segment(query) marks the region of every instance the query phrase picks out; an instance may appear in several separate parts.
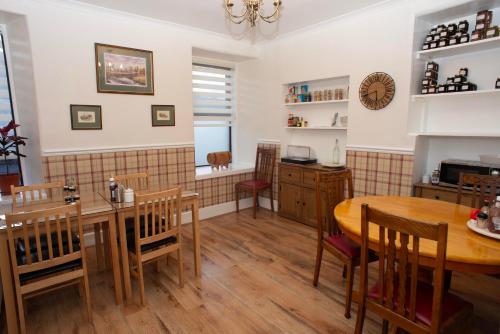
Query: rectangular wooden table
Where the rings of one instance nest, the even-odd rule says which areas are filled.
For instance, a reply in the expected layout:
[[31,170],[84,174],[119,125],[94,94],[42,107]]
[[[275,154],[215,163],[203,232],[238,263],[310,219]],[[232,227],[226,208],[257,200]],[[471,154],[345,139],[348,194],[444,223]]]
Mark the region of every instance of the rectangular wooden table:
[[[115,299],[117,304],[122,304],[122,288],[119,261],[119,255],[117,242],[116,223],[116,212],[113,206],[108,203],[102,196],[97,193],[81,193],[82,224],[85,226],[108,222],[109,226],[109,239],[111,251],[112,268],[113,270]],[[12,270],[10,260],[8,242],[4,215],[13,211],[12,202],[11,197],[3,197],[0,201],[0,211],[2,216],[0,216],[0,270],[5,306],[7,326],[8,333],[18,333],[18,319],[16,309],[16,304],[14,290],[15,289],[12,278]],[[16,209],[17,212],[26,212],[50,208],[64,204],[61,198],[37,201],[33,204],[24,205]]]
[[[125,298],[129,301],[132,297],[132,292],[129,265],[127,242],[126,234],[125,219],[128,217],[134,217],[134,202],[129,203],[121,202],[119,203],[110,201],[110,194],[108,190],[99,193],[102,197],[107,200],[109,204],[113,206],[116,212],[121,253],[124,286],[125,288]],[[193,247],[195,271],[195,277],[201,277],[201,256],[200,233],[199,211],[198,202],[198,194],[192,191],[184,191],[182,194],[182,208],[188,207],[191,209],[192,219]],[[149,185],[138,190],[142,193],[160,191],[170,189],[174,186],[171,185]]]

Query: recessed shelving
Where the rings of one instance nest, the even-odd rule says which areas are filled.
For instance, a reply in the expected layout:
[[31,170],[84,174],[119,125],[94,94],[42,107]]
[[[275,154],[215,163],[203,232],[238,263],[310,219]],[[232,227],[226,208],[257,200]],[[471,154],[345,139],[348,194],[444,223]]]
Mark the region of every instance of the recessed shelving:
[[451,98],[459,96],[475,96],[491,94],[499,94],[500,96],[500,89],[492,89],[490,90],[486,90],[468,91],[452,93],[429,94],[419,95],[412,95],[412,100],[425,99],[446,98]]
[[412,132],[414,133],[409,133],[410,136],[416,136],[437,137],[470,137],[475,138],[473,137],[480,138],[496,138],[496,137],[500,138],[500,132],[498,133],[474,133],[460,132],[462,133],[456,132]]
[[328,126],[310,126],[306,127],[285,127],[286,129],[301,130],[347,130],[347,127],[340,127],[334,126],[336,127]]
[[296,106],[315,105],[327,104],[342,103],[348,103],[349,101],[348,99],[345,99],[341,100],[332,100],[322,101],[304,102],[290,103],[286,103],[285,106]]
[[438,58],[448,57],[478,52],[500,48],[500,37],[493,38],[487,39],[477,41],[445,47],[428,50],[418,51],[417,56],[418,59],[431,60]]

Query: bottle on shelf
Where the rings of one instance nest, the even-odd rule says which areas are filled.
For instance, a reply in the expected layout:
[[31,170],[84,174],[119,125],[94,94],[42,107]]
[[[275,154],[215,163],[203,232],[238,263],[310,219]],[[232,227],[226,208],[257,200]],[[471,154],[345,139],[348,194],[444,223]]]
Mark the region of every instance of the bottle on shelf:
[[335,144],[333,150],[333,163],[335,164],[339,164],[340,162],[340,150],[338,137],[335,141]]

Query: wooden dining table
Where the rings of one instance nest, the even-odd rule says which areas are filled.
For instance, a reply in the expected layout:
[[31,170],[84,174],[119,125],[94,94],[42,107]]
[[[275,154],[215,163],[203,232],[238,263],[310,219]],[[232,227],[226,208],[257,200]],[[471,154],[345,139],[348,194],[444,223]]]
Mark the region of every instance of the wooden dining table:
[[[129,217],[134,217],[135,211],[134,202],[112,202],[109,190],[99,192],[102,198],[106,199],[116,212],[116,219],[118,227],[118,232],[120,243],[124,287],[126,300],[132,300],[132,291],[128,253],[126,232],[125,219]],[[191,212],[192,225],[194,265],[195,277],[201,276],[201,256],[200,233],[198,194],[192,191],[182,191],[182,208],[188,208]],[[170,189],[174,186],[167,184],[157,184],[149,185],[134,190],[138,193],[156,192]]]
[[[123,300],[118,247],[117,242],[116,223],[115,225],[116,212],[113,206],[111,205],[96,192],[80,193],[80,199],[82,215],[82,224],[85,226],[95,226],[98,224],[107,222],[109,226],[109,240],[111,255],[111,259],[114,282],[115,299],[117,304],[121,304]],[[4,196],[0,201],[0,271],[2,283],[3,296],[5,305],[7,328],[8,333],[18,333],[18,318],[16,310],[15,289],[12,277],[12,269],[10,261],[8,242],[6,230],[5,215],[13,212],[12,198],[9,196]],[[38,210],[47,209],[65,204],[61,197],[55,197],[25,204],[16,208],[16,212],[28,212]]]
[[[372,207],[400,217],[433,223],[443,222],[448,224],[448,238],[445,268],[450,271],[469,272],[487,274],[500,274],[500,240],[481,235],[469,229],[466,225],[472,209],[466,206],[430,199],[411,197],[385,196],[367,196],[365,197],[358,197],[341,202],[335,209],[334,214],[341,230],[350,238],[360,244],[361,238],[361,204],[366,203]],[[424,266],[432,266],[436,256],[436,243],[428,240],[422,240],[420,246],[420,264]],[[378,251],[378,228],[370,225],[369,232],[369,248]]]

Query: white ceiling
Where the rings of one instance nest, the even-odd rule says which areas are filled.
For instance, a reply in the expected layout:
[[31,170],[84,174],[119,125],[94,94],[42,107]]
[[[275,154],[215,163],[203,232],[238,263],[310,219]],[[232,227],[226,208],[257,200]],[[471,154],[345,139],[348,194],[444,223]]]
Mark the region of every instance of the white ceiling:
[[[206,30],[218,33],[231,35],[235,37],[243,37],[249,33],[249,29],[245,26],[237,26],[225,20],[224,0],[94,0],[77,0],[80,2],[162,20]],[[279,24],[262,23],[251,33],[270,38],[325,21],[369,6],[388,1],[389,0],[282,0],[283,7],[282,14]],[[273,0],[264,0],[264,7],[267,13],[273,10]],[[241,4],[242,0],[234,0],[235,6],[234,12],[237,13],[242,9]]]

